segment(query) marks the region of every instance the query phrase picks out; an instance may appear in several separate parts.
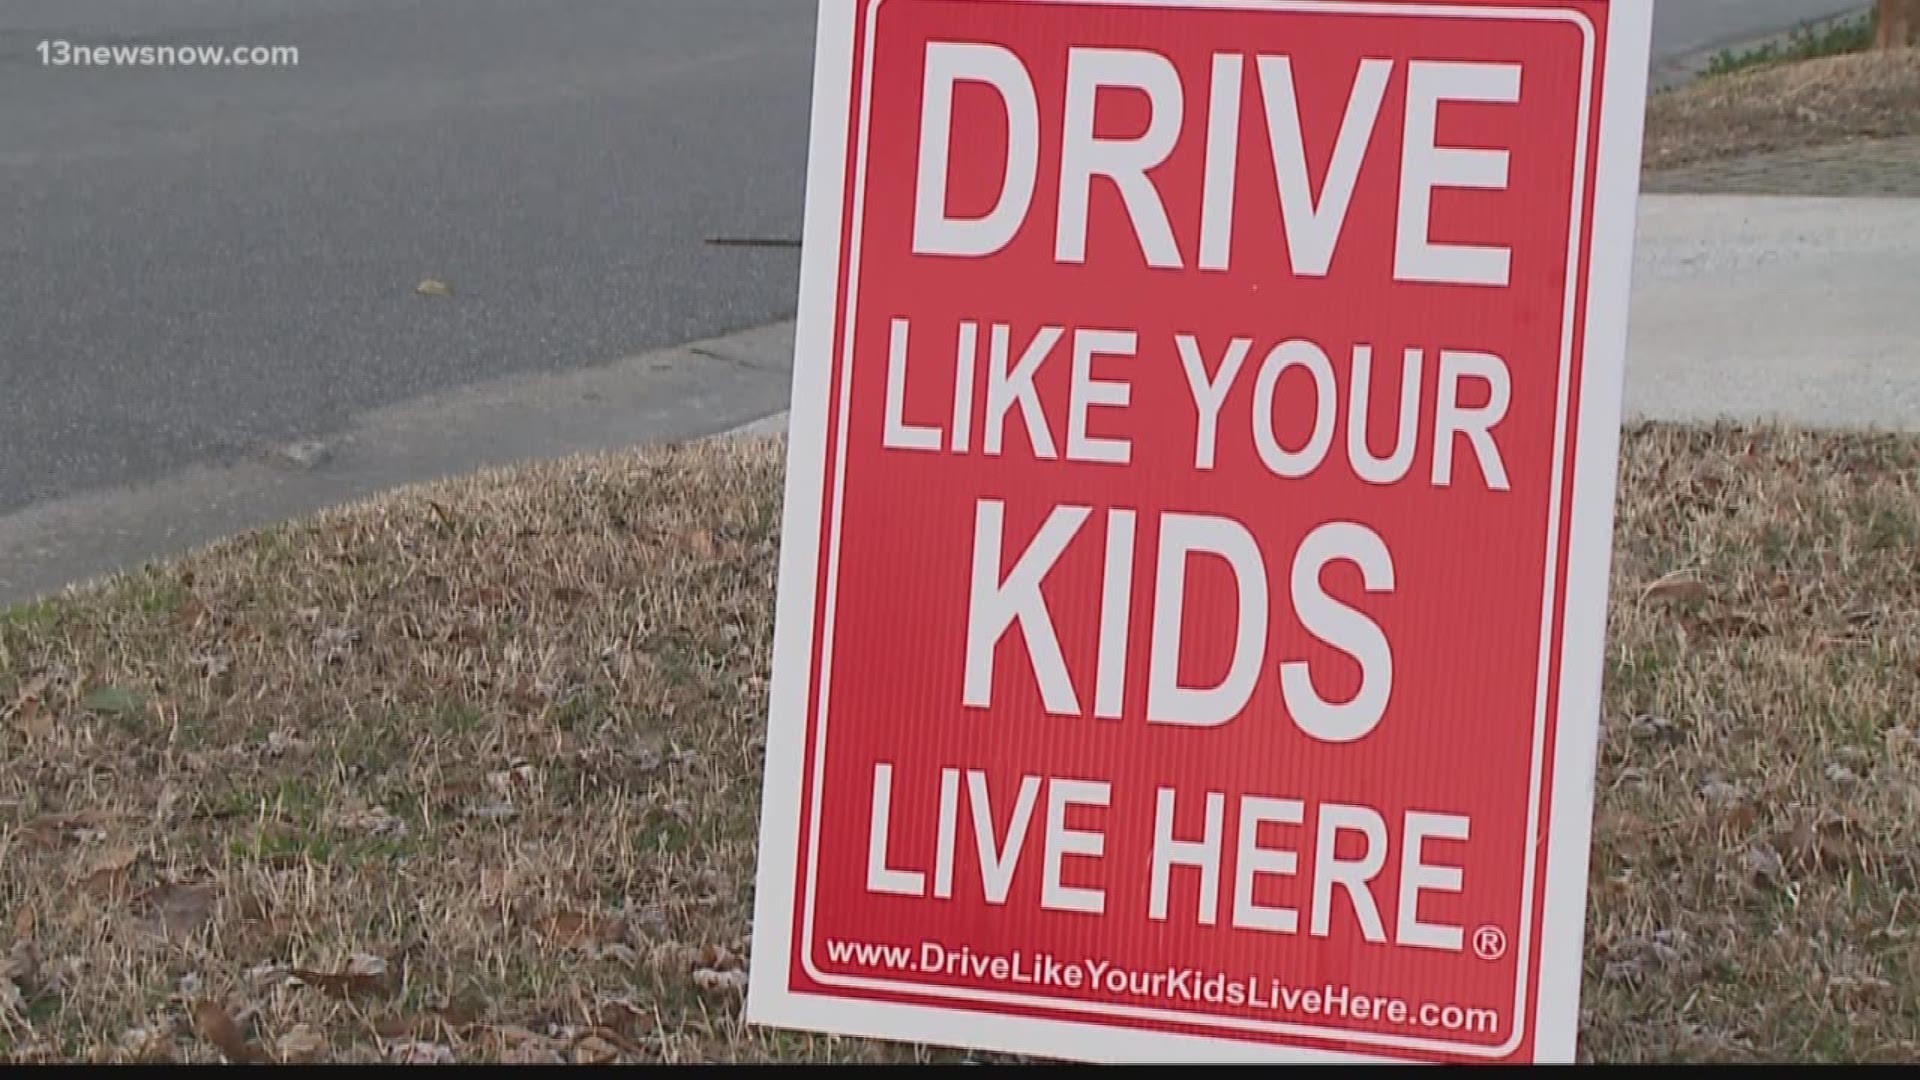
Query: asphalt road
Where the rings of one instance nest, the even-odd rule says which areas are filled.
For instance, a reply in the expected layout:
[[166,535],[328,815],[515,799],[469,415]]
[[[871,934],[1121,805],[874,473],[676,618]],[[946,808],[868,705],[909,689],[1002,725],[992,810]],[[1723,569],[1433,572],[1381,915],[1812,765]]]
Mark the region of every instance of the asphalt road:
[[[565,370],[786,317],[792,309],[798,259],[791,249],[711,246],[707,238],[797,235],[805,151],[814,4],[791,0],[3,0],[0,14],[0,513],[89,489],[143,483],[191,464],[225,461],[337,428],[363,410],[503,375]],[[1655,54],[1667,58],[1853,6],[1855,0],[1661,0]],[[297,46],[299,65],[279,68],[86,68],[43,65],[39,42]],[[452,298],[421,298],[413,286],[427,276],[451,283]]]

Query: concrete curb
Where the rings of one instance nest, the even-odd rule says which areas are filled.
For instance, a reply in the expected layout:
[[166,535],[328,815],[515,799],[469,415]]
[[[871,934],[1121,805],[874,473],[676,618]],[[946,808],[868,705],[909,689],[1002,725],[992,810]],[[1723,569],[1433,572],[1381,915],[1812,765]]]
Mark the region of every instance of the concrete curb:
[[770,415],[789,401],[793,323],[782,322],[562,373],[498,380],[361,414],[346,428],[318,440],[276,449],[242,461],[194,466],[142,486],[85,492],[0,516],[0,606],[21,602],[151,560],[175,555],[215,540],[409,484],[526,461],[696,438]]
[[789,412],[783,411],[720,433],[716,438],[737,439],[757,438],[785,434],[788,430]]

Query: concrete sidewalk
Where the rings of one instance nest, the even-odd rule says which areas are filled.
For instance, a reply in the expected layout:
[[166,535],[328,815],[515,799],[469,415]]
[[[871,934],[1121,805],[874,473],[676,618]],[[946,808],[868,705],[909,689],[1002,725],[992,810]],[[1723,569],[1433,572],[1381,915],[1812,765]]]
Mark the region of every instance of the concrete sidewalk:
[[1670,420],[1781,419],[1813,426],[1868,427],[1920,431],[1920,200],[1646,195],[1640,213],[1625,407],[1630,417]]

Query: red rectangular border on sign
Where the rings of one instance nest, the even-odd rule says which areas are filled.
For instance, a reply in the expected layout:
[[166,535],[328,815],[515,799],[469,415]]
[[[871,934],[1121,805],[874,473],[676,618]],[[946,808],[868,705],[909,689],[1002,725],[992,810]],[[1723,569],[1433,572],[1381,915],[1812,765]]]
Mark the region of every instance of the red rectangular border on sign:
[[[1137,1007],[1077,1001],[984,990],[835,975],[816,970],[811,962],[813,902],[820,821],[818,764],[824,752],[829,708],[828,694],[834,602],[838,573],[837,542],[845,458],[844,433],[850,401],[849,368],[852,361],[849,327],[858,299],[861,222],[865,201],[868,108],[871,89],[872,43],[879,7],[888,0],[873,0],[865,6],[865,20],[853,29],[849,72],[816,71],[815,123],[838,109],[840,125],[851,125],[850,138],[843,137],[841,161],[814,160],[810,169],[808,242],[816,252],[827,237],[815,234],[821,219],[816,202],[825,199],[824,183],[834,184],[833,258],[831,279],[802,284],[802,323],[814,315],[813,340],[828,334],[835,362],[829,384],[814,396],[822,416],[802,418],[804,403],[800,393],[801,365],[796,364],[795,439],[797,454],[804,423],[824,423],[824,429],[815,428],[830,483],[822,487],[789,473],[787,525],[806,524],[811,535],[803,538],[789,531],[785,542],[793,546],[789,558],[783,558],[781,627],[777,630],[775,692],[798,689],[806,696],[804,740],[799,747],[803,759],[794,770],[797,789],[774,781],[770,735],[768,800],[780,793],[795,795],[797,819],[787,819],[782,846],[790,876],[781,888],[768,889],[779,869],[778,861],[768,863],[769,840],[774,837],[770,812],[764,821],[760,905],[756,920],[756,938],[767,919],[780,919],[787,925],[771,936],[785,947],[777,954],[760,953],[760,984],[777,977],[782,986],[763,991],[756,985],[756,1001],[779,995],[778,1022],[792,1015],[789,998],[805,996],[818,1001],[845,1000],[793,992],[786,984],[796,958],[816,984],[863,992],[859,1006],[849,1001],[842,1008],[864,1008],[867,995],[884,995],[880,1009],[897,1009],[906,1001],[934,1002],[944,999],[960,1004],[1013,1006],[1024,1017],[1057,1017],[1072,1024],[1071,1013],[1145,1020],[1135,1028],[1140,1035],[1161,1032],[1160,1039],[1199,1029],[1217,1029],[1231,1039],[1246,1040],[1250,1049],[1285,1050],[1259,1037],[1277,1035],[1325,1041],[1339,1048],[1366,1046],[1466,1057],[1499,1058],[1510,1056],[1532,1033],[1528,1003],[1530,979],[1540,969],[1539,932],[1547,920],[1544,899],[1564,890],[1560,871],[1549,864],[1560,844],[1546,835],[1553,809],[1542,806],[1550,746],[1559,741],[1550,717],[1564,710],[1562,681],[1567,679],[1568,635],[1553,632],[1567,608],[1571,558],[1575,549],[1593,546],[1574,533],[1592,528],[1591,511],[1574,506],[1570,500],[1575,476],[1586,491],[1596,468],[1610,501],[1614,463],[1588,461],[1588,450],[1576,455],[1569,437],[1578,430],[1575,409],[1583,416],[1595,409],[1618,418],[1618,391],[1616,387],[1595,406],[1579,399],[1594,338],[1607,348],[1606,362],[1613,364],[1614,336],[1624,341],[1624,317],[1619,335],[1605,329],[1597,336],[1589,326],[1583,340],[1593,289],[1581,263],[1600,214],[1596,207],[1601,165],[1617,156],[1621,140],[1638,149],[1637,117],[1628,139],[1601,130],[1599,155],[1595,155],[1595,110],[1603,101],[1618,111],[1615,93],[1601,75],[1597,28],[1585,15],[1573,9],[1473,3],[1388,4],[1358,0],[1190,0],[1176,5],[1160,0],[1029,0],[1025,2],[1101,7],[1214,8],[1436,18],[1566,22],[1580,28],[1584,41],[1573,203],[1570,226],[1567,281],[1555,424],[1554,467],[1548,527],[1547,577],[1543,603],[1541,653],[1536,671],[1536,717],[1529,792],[1529,835],[1536,838],[1528,853],[1513,1032],[1506,1046],[1494,1047],[1298,1024],[1269,1023]],[[1579,782],[1590,776],[1592,752],[1556,748],[1555,759],[1572,765],[1576,775],[1562,778]],[[789,577],[807,574],[803,610],[787,611]],[[984,1011],[980,1016],[956,1019],[955,1033],[995,1020],[1014,1021],[1003,1013]],[[1612,42],[1619,30],[1621,11],[1609,11],[1608,76],[1619,59]],[[875,1034],[908,1036],[898,1029],[865,1024],[836,1024],[834,1030],[868,1030]],[[1581,821],[1576,830],[1582,842],[1578,857],[1579,876],[1584,880],[1587,822]],[[1577,971],[1569,995],[1565,987],[1556,987],[1556,1006],[1577,997]],[[798,688],[782,684],[783,654],[788,665],[804,663],[806,669],[787,672],[787,682],[800,682]],[[1580,663],[1579,692],[1585,694],[1586,668],[1593,667],[1597,694],[1597,664]],[[1624,296],[1604,297],[1610,319],[1615,308],[1624,310]],[[1607,254],[1605,271],[1612,273],[1621,261],[1617,247]],[[1631,16],[1644,20],[1651,14],[1648,4],[1632,3]],[[832,312],[831,329],[817,324],[825,306]],[[1638,56],[1628,52],[1627,65],[1644,61],[1644,40]],[[821,33],[827,34],[832,15],[823,8]],[[796,863],[795,839],[804,847],[804,863]],[[749,1004],[750,1019],[770,1008]],[[798,702],[785,706],[776,698],[775,711],[799,707]],[[1612,454],[1618,444],[1605,438],[1605,453]],[[1115,1033],[1103,1029],[1097,1037],[1112,1042]],[[928,1025],[919,1025],[913,1037],[939,1037],[922,1033]],[[803,325],[799,348],[807,348],[808,336]],[[1610,502],[1604,513],[1604,525],[1611,526]],[[823,87],[843,91],[836,96],[822,93]],[[1638,99],[1638,94],[1619,91],[1620,97]],[[832,45],[822,37],[822,56]],[[1546,870],[1553,870],[1554,882],[1546,880]],[[1583,624],[1579,632],[1586,636],[1591,628]],[[1303,1056],[1323,1057],[1302,1049]],[[1337,1055],[1352,1061],[1352,1052]],[[804,652],[793,655],[796,642]],[[803,836],[793,836],[796,824]],[[810,495],[811,507],[801,504]]]

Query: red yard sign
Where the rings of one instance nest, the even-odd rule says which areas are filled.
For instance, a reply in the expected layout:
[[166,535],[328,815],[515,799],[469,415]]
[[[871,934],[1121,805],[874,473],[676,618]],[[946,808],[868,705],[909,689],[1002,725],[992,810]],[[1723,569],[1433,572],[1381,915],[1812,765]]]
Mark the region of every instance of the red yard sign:
[[1616,0],[1444,3],[1405,0],[825,0],[822,12],[749,1017],[769,1024],[1100,1060],[1359,1057],[1460,1061],[1568,1059],[1573,1055],[1630,254],[1651,4]]

